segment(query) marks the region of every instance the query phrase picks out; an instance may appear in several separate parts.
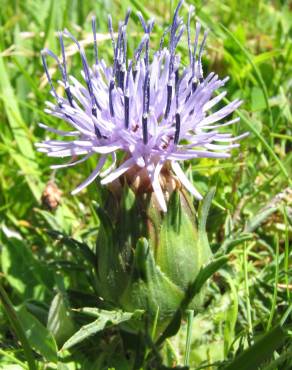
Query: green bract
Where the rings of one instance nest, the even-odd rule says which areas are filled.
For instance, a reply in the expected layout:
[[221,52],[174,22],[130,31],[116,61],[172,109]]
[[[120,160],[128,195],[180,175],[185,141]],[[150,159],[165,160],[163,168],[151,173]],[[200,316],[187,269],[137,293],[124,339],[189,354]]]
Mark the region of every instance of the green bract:
[[[111,209],[111,204],[107,204],[108,212],[98,210],[102,222],[97,242],[98,273],[97,277],[99,290],[103,298],[114,306],[129,312],[139,309],[143,309],[152,321],[158,312],[158,322],[164,326],[180,306],[190,285],[196,278],[201,268],[206,265],[211,258],[211,253],[204,228],[198,227],[195,221],[195,213],[191,202],[181,190],[174,191],[170,197],[168,213],[162,214],[156,207],[152,195],[137,196],[127,187],[119,200],[113,199],[108,203],[119,204],[118,209]],[[197,308],[202,304],[203,292],[201,291],[192,301],[188,308]],[[114,215],[111,219],[108,214]]]

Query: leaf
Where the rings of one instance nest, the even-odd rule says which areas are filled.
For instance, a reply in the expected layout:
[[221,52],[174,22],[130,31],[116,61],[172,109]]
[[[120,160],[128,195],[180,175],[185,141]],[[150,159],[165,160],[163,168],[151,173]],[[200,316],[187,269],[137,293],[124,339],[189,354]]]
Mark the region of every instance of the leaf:
[[21,306],[17,311],[17,313],[22,325],[29,343],[32,348],[37,352],[43,356],[47,361],[57,362],[57,346],[52,334],[48,331],[46,327],[41,324],[33,315],[28,312],[24,306]]
[[238,245],[244,242],[245,241],[250,240],[254,238],[254,235],[250,233],[242,233],[237,236],[233,235],[224,240],[224,241],[220,247],[219,247],[221,251],[222,254],[228,254]]
[[35,157],[35,153],[30,136],[29,130],[22,118],[13,89],[10,83],[3,57],[0,56],[0,73],[1,77],[0,82],[0,97],[3,101],[5,110],[9,124],[21,155],[17,156],[14,156],[14,159],[22,171],[25,175],[25,178],[36,200],[39,202],[42,190],[44,187],[40,179],[38,166]]
[[15,334],[19,340],[22,346],[24,353],[26,359],[30,370],[37,370],[31,347],[27,337],[20,319],[11,302],[6,292],[2,286],[1,281],[0,282],[0,296],[4,311],[6,314],[10,323]]
[[180,307],[173,316],[172,320],[170,322],[162,334],[159,338],[156,344],[158,345],[162,344],[165,339],[176,334],[179,329],[178,320],[181,316],[181,314],[188,306],[195,296],[195,295],[199,293],[205,282],[228,261],[228,257],[224,256],[221,256],[208,264],[206,267],[201,269],[195,281],[191,284],[182,301]]
[[96,265],[96,258],[94,253],[86,243],[78,241],[68,236],[67,235],[56,230],[48,230],[48,234],[55,240],[57,240],[62,244],[66,245],[73,253],[79,252],[82,258],[83,258],[93,266],[95,267]]
[[198,273],[201,266],[208,262],[210,255],[210,251],[208,241],[199,235],[195,220],[195,213],[191,206],[191,201],[179,191],[177,191],[172,194],[168,203],[168,211],[163,217],[160,230],[157,234],[158,241],[152,241],[157,245],[154,251],[155,259],[161,270],[169,279],[183,290],[187,288],[188,284],[194,280]]
[[247,349],[234,359],[231,364],[227,365],[223,370],[247,370],[256,369],[268,359],[270,358],[275,350],[282,345],[287,336],[286,331],[280,325],[275,327],[270,331],[262,337],[253,345]]
[[212,187],[204,198],[202,203],[200,205],[198,218],[199,228],[199,232],[205,232],[206,230],[207,219],[209,211],[211,206],[212,200],[214,196],[216,189],[214,186],[213,189]]
[[142,315],[143,311],[137,310],[132,313],[120,311],[111,311],[101,310],[93,308],[84,308],[79,311],[92,314],[93,313],[99,318],[92,323],[82,326],[80,330],[75,333],[70,339],[66,341],[62,348],[62,350],[68,349],[77,344],[81,342],[91,336],[105,329],[119,324],[123,322],[128,321],[134,318],[137,319]]
[[122,296],[121,302],[128,311],[132,311],[138,308],[142,308],[147,307],[147,313],[153,320],[155,316],[159,306],[159,321],[161,322],[166,319],[169,320],[182,300],[184,295],[182,290],[174,283],[167,276],[156,263],[150,246],[145,238],[140,238],[136,245],[133,266],[133,271],[130,282]]
[[25,244],[23,241],[15,238],[6,238],[3,247],[1,260],[3,272],[11,286],[24,298],[37,298],[47,290],[49,292],[53,285],[53,275],[46,265],[35,259],[30,249]]
[[259,213],[254,217],[250,220],[248,222],[245,228],[245,232],[250,233],[257,229],[263,222],[277,210],[277,207],[271,207],[264,210]]
[[55,295],[50,306],[48,317],[47,328],[53,335],[58,344],[62,345],[74,332],[75,326],[71,316],[70,310],[67,303],[66,298],[63,293],[59,292]]
[[183,303],[183,307],[186,307],[196,294],[198,294],[201,289],[206,281],[216,272],[224,265],[226,264],[228,260],[228,256],[222,256],[217,258],[211,262],[205,267],[201,269],[198,275],[195,280],[189,287],[188,292],[185,298]]

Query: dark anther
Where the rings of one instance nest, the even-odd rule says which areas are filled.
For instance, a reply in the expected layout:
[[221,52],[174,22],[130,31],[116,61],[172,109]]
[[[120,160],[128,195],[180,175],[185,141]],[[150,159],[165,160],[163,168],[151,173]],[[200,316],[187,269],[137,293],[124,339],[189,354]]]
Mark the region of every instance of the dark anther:
[[180,128],[181,124],[180,119],[180,114],[178,113],[176,113],[175,118],[175,129],[174,144],[178,144],[179,140],[180,132]]
[[119,71],[118,78],[118,85],[123,91],[124,89],[124,82],[125,72],[123,68],[123,65],[122,67]]
[[109,88],[109,101],[110,113],[113,118],[114,116],[114,111],[113,106],[112,93],[115,84],[113,80],[111,80]]
[[[102,136],[98,127],[97,127],[95,123],[94,124],[95,133],[98,139],[100,139]],[[97,117],[97,110],[95,106],[93,106],[92,109],[92,114],[96,119]]]
[[167,103],[164,117],[167,118],[170,110],[172,95],[172,86],[173,85],[169,84],[167,86]]
[[196,91],[197,87],[197,83],[198,82],[194,81],[192,83],[192,93],[194,93]]
[[147,121],[147,115],[143,114],[142,119],[142,123],[143,139],[143,143],[146,145],[148,142],[148,138]]
[[125,127],[128,128],[129,126],[129,96],[124,96],[124,111],[125,123]]
[[201,78],[200,76],[199,81],[201,84],[204,80],[204,78],[202,77]]
[[177,88],[179,80],[179,72],[178,68],[175,72],[175,87]]
[[70,106],[73,107],[73,98],[71,93],[70,88],[68,85],[65,89],[66,96],[67,96]]

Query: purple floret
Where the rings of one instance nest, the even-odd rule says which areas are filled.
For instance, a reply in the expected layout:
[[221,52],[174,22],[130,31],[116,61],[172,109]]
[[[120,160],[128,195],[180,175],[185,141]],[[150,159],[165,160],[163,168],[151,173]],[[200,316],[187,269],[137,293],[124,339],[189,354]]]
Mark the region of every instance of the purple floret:
[[[141,13],[137,14],[145,34],[133,55],[133,60],[127,60],[127,26],[131,11],[128,11],[124,21],[119,23],[117,40],[115,39],[110,15],[108,21],[113,49],[114,59],[113,66],[107,66],[103,59],[99,59],[96,38],[96,28],[95,17],[92,22],[95,62],[90,69],[83,46],[66,30],[59,36],[62,53],[62,61],[53,53],[46,49],[42,51],[42,60],[56,105],[48,102],[46,112],[67,122],[73,131],[65,132],[40,124],[46,130],[65,137],[72,137],[74,140],[47,140],[37,144],[38,150],[52,157],[67,157],[84,156],[80,159],[51,167],[56,168],[70,167],[83,162],[94,155],[99,158],[95,169],[88,178],[71,193],[76,194],[99,176],[103,185],[111,183],[134,166],[145,168],[159,204],[163,211],[167,210],[165,198],[160,182],[160,173],[164,166],[170,164],[172,170],[184,187],[198,199],[202,197],[185,175],[180,165],[181,161],[197,158],[227,158],[231,149],[238,146],[237,141],[248,134],[235,137],[228,133],[220,133],[218,129],[238,122],[240,118],[224,120],[240,106],[241,100],[236,100],[215,111],[214,107],[225,97],[226,92],[215,95],[214,92],[225,85],[227,78],[220,80],[215,72],[203,77],[202,58],[207,32],[204,33],[202,43],[198,43],[201,26],[197,21],[194,42],[191,41],[190,23],[193,7],[190,8],[186,26],[178,13],[184,1],[180,1],[175,11],[172,23],[163,34],[159,50],[150,54],[149,40],[154,24],[152,19],[146,22]],[[79,49],[83,68],[82,75],[85,83],[83,84],[67,73],[63,36],[69,37]],[[54,58],[60,70],[66,98],[59,96],[53,85],[46,61],[47,56]],[[181,65],[180,56],[175,50],[187,28],[189,63],[186,67]],[[115,155],[119,152],[124,152],[126,159],[118,167]],[[164,39],[169,33],[169,45],[163,49]],[[106,170],[102,170],[109,158],[112,163]]]

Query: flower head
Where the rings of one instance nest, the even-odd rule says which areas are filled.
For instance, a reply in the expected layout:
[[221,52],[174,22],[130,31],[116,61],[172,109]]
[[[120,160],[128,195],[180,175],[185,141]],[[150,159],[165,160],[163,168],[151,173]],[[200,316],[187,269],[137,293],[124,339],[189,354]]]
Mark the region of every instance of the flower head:
[[[131,60],[127,60],[127,26],[131,11],[128,11],[124,20],[119,23],[117,38],[114,37],[111,16],[108,17],[108,25],[112,43],[114,57],[112,66],[107,66],[104,60],[99,60],[96,38],[95,17],[92,21],[95,57],[95,64],[90,68],[82,45],[66,30],[59,34],[62,56],[62,61],[51,51],[46,49],[42,51],[42,59],[46,74],[56,103],[47,102],[47,112],[67,122],[73,131],[60,131],[41,124],[44,129],[63,136],[65,140],[47,140],[37,145],[39,150],[53,157],[67,157],[84,156],[79,160],[51,167],[56,168],[75,166],[94,155],[99,157],[96,168],[86,180],[73,191],[74,195],[93,181],[98,176],[102,176],[101,184],[108,184],[136,166],[144,170],[148,177],[161,209],[166,211],[166,203],[160,181],[160,173],[165,166],[169,166],[185,188],[200,200],[201,196],[187,178],[180,166],[181,161],[204,157],[213,158],[225,158],[230,156],[229,150],[238,146],[236,142],[247,134],[235,137],[228,133],[220,133],[219,128],[237,123],[239,119],[224,120],[241,105],[241,100],[235,100],[214,112],[213,108],[225,97],[226,92],[222,92],[214,96],[214,92],[226,84],[227,78],[221,80],[214,72],[204,77],[202,65],[202,56],[208,32],[204,32],[203,39],[199,44],[201,25],[197,21],[194,40],[191,40],[190,24],[193,8],[190,8],[187,23],[178,15],[184,1],[180,1],[175,11],[171,25],[164,32],[158,50],[152,54],[149,44],[154,22],[151,18],[147,23],[141,14],[137,13],[145,34],[134,52]],[[73,77],[67,75],[66,60],[63,36],[69,37],[78,47],[83,67],[82,75],[84,80],[83,84]],[[59,68],[66,97],[59,96],[53,84],[46,61],[47,56],[54,58]],[[187,34],[189,57],[188,66],[182,66],[177,47],[184,33]],[[119,151],[125,153],[125,160],[120,164],[116,165],[116,155]],[[113,161],[105,171],[101,171],[109,157]],[[164,39],[169,34],[168,46],[164,48]],[[72,137],[71,142],[65,137]]]

